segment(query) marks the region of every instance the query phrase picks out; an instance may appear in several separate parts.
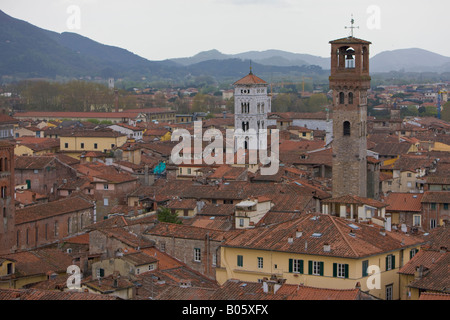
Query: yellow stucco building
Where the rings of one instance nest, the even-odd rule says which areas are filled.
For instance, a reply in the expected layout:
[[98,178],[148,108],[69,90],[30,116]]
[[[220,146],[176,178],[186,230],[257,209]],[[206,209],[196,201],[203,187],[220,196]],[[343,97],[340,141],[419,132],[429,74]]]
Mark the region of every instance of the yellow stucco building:
[[106,131],[98,131],[90,130],[88,131],[82,131],[65,134],[60,136],[60,151],[75,158],[79,158],[82,153],[91,151],[100,152],[106,152],[112,149],[122,147],[127,141],[127,135],[118,132],[105,130]]
[[221,248],[220,265],[216,270],[216,279],[221,285],[230,279],[238,279],[242,281],[257,282],[272,275],[285,279],[287,284],[303,285],[320,288],[341,289],[351,289],[358,285],[365,291],[380,299],[399,299],[400,293],[398,269],[409,260],[411,250],[416,250],[422,242],[421,238],[403,234],[402,232],[387,232],[379,226],[366,224],[358,224],[345,219],[328,215],[316,215],[308,214],[298,219],[270,226],[262,226],[243,231],[238,235],[227,240]]

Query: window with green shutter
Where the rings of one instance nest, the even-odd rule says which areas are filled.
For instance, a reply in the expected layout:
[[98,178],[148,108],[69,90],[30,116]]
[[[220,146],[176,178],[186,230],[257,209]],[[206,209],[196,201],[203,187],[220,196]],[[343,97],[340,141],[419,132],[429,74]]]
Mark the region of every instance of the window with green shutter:
[[303,260],[299,259],[289,259],[289,272],[292,273],[298,273],[303,274],[304,270],[303,264]]
[[333,277],[344,278],[348,278],[349,274],[349,266],[350,265],[346,264],[333,263]]
[[242,255],[238,255],[237,258],[237,266],[239,267],[243,267],[243,257]]
[[395,256],[393,255],[390,255],[386,256],[386,271],[395,269]]
[[324,268],[324,263],[319,261],[308,261],[308,274],[313,275],[318,275],[323,276]]
[[362,263],[362,276],[364,277],[368,276],[368,270],[369,262],[368,260],[364,260]]

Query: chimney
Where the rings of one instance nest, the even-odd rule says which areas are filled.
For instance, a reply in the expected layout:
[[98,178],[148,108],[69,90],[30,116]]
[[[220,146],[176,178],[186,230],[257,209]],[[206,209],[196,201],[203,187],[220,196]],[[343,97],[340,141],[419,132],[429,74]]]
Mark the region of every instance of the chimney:
[[282,279],[277,279],[277,277],[276,276],[272,276],[270,280],[266,278],[263,279],[263,292],[269,294],[274,294],[277,292],[284,282],[284,280]]
[[296,238],[300,238],[302,235],[302,231],[298,230],[296,232]]
[[288,243],[291,244],[293,243],[293,238],[291,235],[288,239]]
[[324,243],[324,244],[323,248],[324,252],[330,252],[331,250],[331,248],[329,244],[328,243]]
[[386,236],[386,229],[384,228],[383,227],[380,231],[380,233],[382,236]]

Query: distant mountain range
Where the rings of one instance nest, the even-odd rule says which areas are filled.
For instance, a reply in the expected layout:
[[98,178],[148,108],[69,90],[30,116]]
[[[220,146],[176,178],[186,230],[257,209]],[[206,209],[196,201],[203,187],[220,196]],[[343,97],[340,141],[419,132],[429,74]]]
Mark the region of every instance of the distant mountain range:
[[[248,73],[250,59],[257,74],[269,81],[291,77],[297,78],[303,75],[317,76],[326,79],[330,62],[328,58],[305,54],[292,53],[278,50],[253,51],[230,55],[214,50],[202,52],[192,57],[180,58],[161,61],[150,61],[124,49],[102,44],[77,34],[68,32],[60,33],[42,29],[24,21],[13,18],[0,10],[0,75],[3,79],[46,78],[75,78],[98,77],[105,79],[110,77],[125,78],[136,81],[144,78],[148,81],[170,81],[175,82],[198,77],[210,77],[217,81],[233,81]],[[371,58],[371,72],[403,71],[408,72],[450,72],[450,58],[422,49],[405,49],[383,52]]]

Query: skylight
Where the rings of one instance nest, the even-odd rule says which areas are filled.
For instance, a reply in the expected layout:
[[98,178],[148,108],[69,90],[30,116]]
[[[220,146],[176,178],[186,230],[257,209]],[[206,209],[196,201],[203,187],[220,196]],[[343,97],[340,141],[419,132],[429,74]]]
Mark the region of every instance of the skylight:
[[310,236],[318,238],[322,236],[322,233],[314,233]]
[[353,224],[351,224],[347,225],[353,229],[358,230],[359,228],[359,227]]

